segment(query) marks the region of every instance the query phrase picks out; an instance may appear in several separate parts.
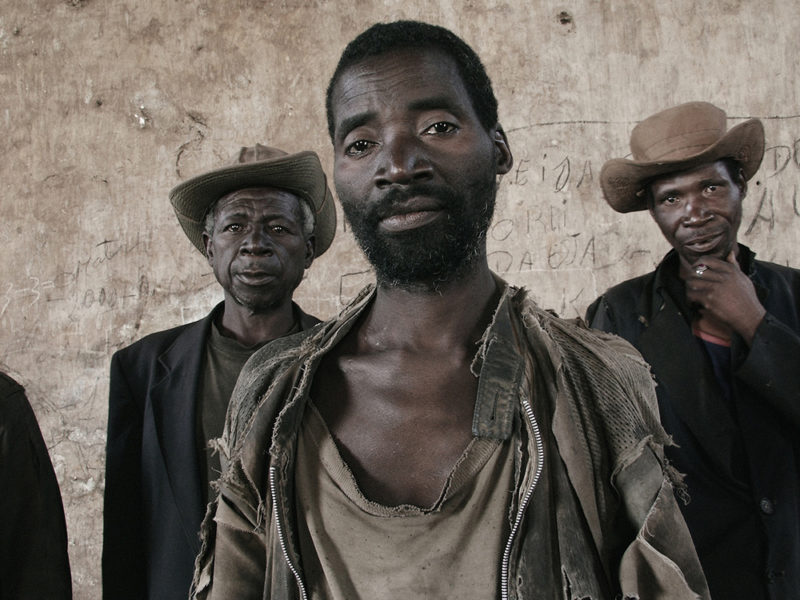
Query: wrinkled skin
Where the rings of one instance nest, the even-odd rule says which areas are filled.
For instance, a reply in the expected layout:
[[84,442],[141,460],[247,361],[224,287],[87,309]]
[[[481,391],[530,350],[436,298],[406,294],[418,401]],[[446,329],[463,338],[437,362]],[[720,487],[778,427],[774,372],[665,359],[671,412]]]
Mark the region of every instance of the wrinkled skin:
[[[287,329],[293,324],[291,312],[292,295],[314,257],[313,238],[306,239],[303,230],[302,214],[298,197],[287,191],[274,188],[252,188],[233,192],[220,199],[215,208],[215,223],[211,235],[203,234],[208,260],[218,281],[224,290],[225,304],[222,325],[233,337],[261,339],[256,330],[262,326],[274,330]],[[275,331],[267,338],[275,337]]]
[[680,256],[680,276],[686,282],[687,299],[698,306],[701,316],[701,329],[724,339],[729,338],[732,331],[738,333],[750,344],[765,312],[757,297],[752,282],[741,270],[736,260],[738,250],[737,236],[742,216],[742,201],[746,195],[747,185],[741,172],[732,176],[724,162],[720,160],[691,170],[660,177],[650,184],[651,201],[650,212],[665,237]]
[[[435,284],[459,279],[485,253],[485,236],[494,208],[497,174],[506,172],[511,159],[505,136],[499,127],[488,133],[481,125],[451,59],[438,51],[401,51],[370,59],[344,72],[334,91],[335,126],[334,139],[336,188],[346,216],[361,247],[376,270],[379,281],[402,286],[424,283]],[[404,62],[414,64],[410,70]]]

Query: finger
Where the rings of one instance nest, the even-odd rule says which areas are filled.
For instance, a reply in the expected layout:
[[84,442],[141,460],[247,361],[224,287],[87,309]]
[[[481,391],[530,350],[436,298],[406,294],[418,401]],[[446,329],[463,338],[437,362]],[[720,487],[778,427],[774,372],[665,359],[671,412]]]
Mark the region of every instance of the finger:
[[687,283],[686,290],[686,298],[691,302],[695,302],[704,305],[708,303],[710,294],[712,293],[713,285],[699,280],[694,280],[690,283]]
[[700,278],[704,276],[709,269],[709,267],[706,263],[701,261],[693,265],[692,269],[695,277]]

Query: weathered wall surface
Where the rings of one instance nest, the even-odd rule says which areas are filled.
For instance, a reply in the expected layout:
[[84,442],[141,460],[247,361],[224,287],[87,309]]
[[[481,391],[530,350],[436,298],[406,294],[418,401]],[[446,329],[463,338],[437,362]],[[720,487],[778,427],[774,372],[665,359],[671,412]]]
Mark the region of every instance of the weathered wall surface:
[[[493,79],[516,163],[502,183],[490,244],[492,266],[513,282],[529,286],[541,303],[567,316],[578,316],[595,296],[612,283],[650,270],[668,247],[647,215],[620,216],[601,200],[597,177],[604,159],[626,155],[629,131],[638,119],[675,103],[702,98],[726,108],[732,125],[752,115],[764,119],[769,149],[761,170],[751,183],[740,238],[767,259],[800,266],[800,67],[800,3],[777,0],[726,0],[655,2],[632,0],[369,2],[225,0],[0,0],[0,216],[0,361],[27,387],[55,464],[66,507],[76,599],[99,598],[102,499],[108,364],[113,351],[148,333],[199,318],[220,298],[209,268],[182,233],[167,201],[167,191],[183,178],[227,159],[239,146],[260,141],[292,150],[317,149],[327,169],[332,163],[323,110],[324,89],[344,43],[374,21],[417,17],[452,28],[477,49]],[[371,276],[343,224],[332,249],[313,266],[297,295],[308,311],[327,318]]]

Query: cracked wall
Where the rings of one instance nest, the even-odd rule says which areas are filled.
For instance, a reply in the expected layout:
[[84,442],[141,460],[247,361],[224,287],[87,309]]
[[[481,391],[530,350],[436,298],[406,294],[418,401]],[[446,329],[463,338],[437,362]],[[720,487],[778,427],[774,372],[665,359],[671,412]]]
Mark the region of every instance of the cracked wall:
[[[768,148],[762,168],[751,182],[740,237],[765,259],[800,266],[800,97],[800,45],[793,24],[800,22],[800,5],[792,2],[709,0],[700,12],[689,0],[664,3],[619,0],[556,2],[357,2],[232,0],[228,2],[131,0],[2,0],[0,13],[1,241],[5,253],[0,269],[0,361],[26,387],[54,461],[66,508],[76,598],[99,599],[108,361],[113,352],[148,333],[200,318],[221,298],[209,268],[182,233],[167,200],[167,191],[182,179],[228,159],[238,147],[258,141],[292,150],[315,149],[329,172],[332,161],[323,108],[326,82],[345,43],[373,21],[417,17],[452,28],[478,50],[493,80],[515,160],[514,169],[502,181],[489,243],[491,267],[514,283],[527,285],[542,304],[572,318],[610,284],[650,270],[668,248],[647,214],[619,216],[602,202],[597,177],[604,159],[627,155],[628,134],[637,120],[667,106],[690,100],[711,100],[727,110],[731,125],[751,116],[764,119]],[[371,277],[340,216],[338,236],[329,252],[314,264],[296,297],[308,312],[331,317]]]

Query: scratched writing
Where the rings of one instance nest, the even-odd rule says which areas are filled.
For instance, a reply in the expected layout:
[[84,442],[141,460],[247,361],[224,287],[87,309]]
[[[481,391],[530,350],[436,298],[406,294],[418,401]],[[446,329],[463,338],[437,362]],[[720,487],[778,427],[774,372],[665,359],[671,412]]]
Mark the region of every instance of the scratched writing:
[[589,233],[574,233],[547,241],[542,250],[520,249],[497,249],[489,252],[489,261],[492,269],[501,274],[545,269],[552,270],[581,268],[604,269],[616,264],[646,257],[652,254],[651,250],[632,243],[624,243],[618,235],[611,233],[599,236]]
[[758,196],[754,198],[756,202],[756,209],[744,234],[749,236],[757,230],[759,225],[765,224],[769,232],[774,231],[783,207],[791,207],[786,211],[791,219],[800,217],[800,201],[798,197],[798,185],[791,186],[791,191],[787,191],[782,187],[776,191],[774,187],[765,187]]
[[524,151],[522,156],[515,159],[515,165],[506,180],[511,186],[525,186],[531,183],[549,186],[552,191],[556,193],[566,191],[571,183],[574,183],[576,189],[587,186],[594,178],[591,160],[586,158],[577,158],[565,153],[543,152],[539,161],[529,158],[528,152]]
[[766,148],[762,162],[762,166],[768,178],[777,176],[784,172],[787,168],[800,168],[800,138],[796,138],[790,145],[777,145]]
[[[14,306],[23,310],[44,302],[49,304],[64,303],[83,310],[114,310],[130,308],[153,296],[168,296],[201,290],[214,282],[211,272],[199,274],[173,271],[165,277],[154,280],[147,270],[152,260],[150,256],[150,238],[137,233],[127,238],[113,239],[105,238],[93,245],[87,255],[67,263],[67,267],[57,263],[48,275],[35,275],[21,276],[14,280],[4,282],[0,288],[0,319]],[[133,273],[127,274],[118,272],[114,264],[124,258],[126,267],[133,267]]]

